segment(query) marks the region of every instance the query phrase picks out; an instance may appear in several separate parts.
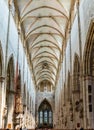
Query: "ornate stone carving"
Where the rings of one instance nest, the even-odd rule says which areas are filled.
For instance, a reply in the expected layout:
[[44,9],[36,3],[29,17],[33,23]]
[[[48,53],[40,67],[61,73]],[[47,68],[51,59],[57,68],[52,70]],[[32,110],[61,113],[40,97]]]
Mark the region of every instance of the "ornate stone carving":
[[5,77],[1,76],[0,77],[0,82],[2,83],[5,79]]
[[78,112],[79,112],[79,101],[76,101],[75,104],[75,111]]
[[73,107],[71,102],[70,104],[70,109],[69,107],[70,117],[70,121],[73,121]]
[[7,106],[5,106],[3,110],[3,117],[4,119],[7,115]]
[[82,107],[83,103],[83,100],[81,98],[80,100],[75,102],[75,111],[78,112],[79,112],[79,117],[82,118],[83,118],[83,105]]
[[21,97],[20,95],[16,95],[16,107],[15,112],[19,114],[19,113],[23,113],[23,107]]

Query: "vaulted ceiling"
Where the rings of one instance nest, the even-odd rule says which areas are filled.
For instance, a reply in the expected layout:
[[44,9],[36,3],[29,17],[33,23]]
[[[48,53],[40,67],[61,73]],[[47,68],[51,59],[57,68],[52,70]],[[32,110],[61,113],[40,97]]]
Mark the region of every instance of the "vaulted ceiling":
[[43,82],[48,82],[54,87],[55,87],[58,76],[59,69],[60,67],[63,54],[63,49],[65,42],[66,35],[66,31],[69,21],[69,17],[71,4],[71,0],[17,0],[16,4],[17,4],[19,14],[20,18],[20,22],[23,28],[25,37],[26,45],[28,51],[30,63],[32,67],[34,79],[37,87],[39,85]]

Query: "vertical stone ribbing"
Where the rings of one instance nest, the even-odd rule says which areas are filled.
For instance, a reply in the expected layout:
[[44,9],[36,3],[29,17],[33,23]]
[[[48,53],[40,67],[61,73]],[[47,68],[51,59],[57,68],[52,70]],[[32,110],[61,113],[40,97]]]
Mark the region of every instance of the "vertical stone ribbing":
[[[5,65],[4,72],[5,76],[4,87],[4,93],[5,97],[4,104],[4,109],[6,106],[6,89],[7,85],[6,87],[7,77],[7,68],[8,56],[9,42],[9,38],[10,24],[10,9],[11,3],[10,2],[8,3],[9,7],[8,17],[7,26],[7,32],[6,39],[6,43],[5,47],[6,45],[5,50]],[[7,127],[6,125],[5,127],[6,123],[4,124],[5,120],[4,118],[3,123],[3,128]],[[8,108],[7,109],[8,111]],[[7,118],[8,120],[8,117]]]
[[[78,16],[78,38],[79,38],[79,54],[80,54],[80,100],[79,100],[80,104],[82,104],[82,107],[84,107],[84,105],[83,105],[83,90],[84,88],[83,88],[83,81],[82,81],[83,79],[82,78],[83,78],[83,64],[82,64],[82,39],[81,39],[81,22],[80,22],[80,10],[79,10],[79,7],[80,7],[80,1],[79,0],[77,0],[77,16]],[[81,124],[81,126],[84,126],[84,121],[83,121],[83,118],[80,119],[80,124]],[[82,100],[82,102],[80,102]],[[80,112],[79,113],[80,114]],[[82,109],[83,109],[83,108]]]
[[[80,61],[80,84],[82,85],[82,77],[83,73],[82,64],[82,46],[81,33],[81,28],[80,17],[79,4],[79,0],[77,0],[77,9],[78,23],[78,33],[79,43],[79,47]],[[83,90],[82,92],[83,88],[83,86],[81,90],[81,86],[80,88],[80,98],[82,98],[82,96]]]
[[70,100],[72,100],[72,53],[71,40],[71,25],[72,27],[71,18],[72,20],[71,16],[71,12],[70,15],[70,42],[69,40],[70,47],[69,45],[70,49],[69,47],[70,51],[70,87],[71,85],[70,92]]
[[[22,68],[23,72],[23,81],[22,94],[23,94],[22,97],[24,100],[24,85],[25,85],[24,81],[25,69],[25,53],[23,53],[23,70]],[[25,41],[23,38],[23,46],[24,48]]]
[[[15,115],[16,111],[16,104],[17,90],[17,84],[18,80],[19,68],[18,61],[19,63],[19,37],[20,39],[19,35],[20,36],[19,23],[18,24],[18,36],[17,49],[16,62],[16,68],[15,81],[15,91],[16,93],[14,99],[14,122],[16,119],[16,113]],[[16,128],[15,122],[14,124],[14,128]]]
[[65,78],[64,91],[64,104],[66,104],[66,50],[65,52]]
[[[74,111],[73,111],[73,100],[75,100],[73,99],[73,74],[72,73],[73,73],[73,70],[72,70],[72,61],[73,59],[72,59],[72,39],[71,39],[71,31],[72,31],[72,14],[71,14],[72,12],[70,12],[70,30],[69,31],[70,31],[70,37],[69,37],[70,39],[69,39],[69,50],[70,50],[70,57],[69,57],[69,60],[70,60],[70,84],[69,84],[70,85],[70,98],[69,99],[70,99],[70,103],[69,106],[71,108],[71,111],[69,110],[69,113],[72,113],[70,115],[69,121],[70,121],[70,127],[73,128],[73,121],[72,121],[73,120],[73,116],[74,116]],[[72,11],[72,9],[71,10]],[[71,121],[70,120],[71,120]]]
[[[7,31],[6,42],[6,46],[5,50],[6,48],[5,55],[5,68],[4,70],[5,72],[4,71],[5,75],[6,78],[7,72],[7,64],[8,56],[9,42],[9,38],[10,24],[10,8],[11,4],[9,2],[9,10],[8,19],[7,24],[8,22],[7,27]],[[4,87],[5,85],[5,91],[4,89],[5,93],[5,100],[6,98],[6,83],[7,79],[5,78],[5,80],[4,85],[5,83]],[[6,100],[5,103],[6,105]]]
[[80,16],[79,5],[79,3],[80,5],[79,0],[77,0],[77,9],[78,21],[78,32],[79,38],[78,36],[79,40],[79,47],[80,59],[82,62],[82,44],[81,33],[81,29]]

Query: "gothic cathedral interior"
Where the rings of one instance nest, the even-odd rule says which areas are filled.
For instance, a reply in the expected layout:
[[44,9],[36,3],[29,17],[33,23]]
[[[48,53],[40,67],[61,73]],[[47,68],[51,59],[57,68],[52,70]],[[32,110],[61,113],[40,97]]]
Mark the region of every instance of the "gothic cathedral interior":
[[50,129],[55,130],[80,130],[81,128],[86,129],[94,129],[94,63],[94,0],[0,0],[0,129],[9,129],[13,130],[17,129],[28,129],[33,130],[37,129],[44,130]]

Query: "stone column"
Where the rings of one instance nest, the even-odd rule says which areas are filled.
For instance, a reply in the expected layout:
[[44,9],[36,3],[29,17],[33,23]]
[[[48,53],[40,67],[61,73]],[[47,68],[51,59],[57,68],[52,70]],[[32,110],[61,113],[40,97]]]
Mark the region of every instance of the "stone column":
[[0,128],[3,128],[3,117],[4,115],[3,116],[4,112],[4,96],[5,98],[4,91],[4,77],[0,77]]
[[11,125],[11,130],[13,127],[13,118],[14,104],[14,97],[15,91],[11,89],[9,92],[9,98],[8,102],[9,100],[8,105],[8,122],[7,123]]
[[[84,109],[84,128],[88,129],[89,128],[94,128],[94,105],[93,101],[94,97],[94,88],[93,77],[89,76],[85,76],[84,81],[84,89],[83,93],[84,91],[83,95],[84,99],[83,97]],[[92,107],[92,112],[89,112],[89,106],[91,103]],[[89,95],[91,95],[91,102],[90,104],[89,101]],[[89,89],[91,86],[91,93],[89,92],[90,90]]]
[[26,110],[27,112],[26,107],[26,103],[24,103],[23,106],[23,115],[24,113],[23,120],[23,128],[25,128],[26,124]]

